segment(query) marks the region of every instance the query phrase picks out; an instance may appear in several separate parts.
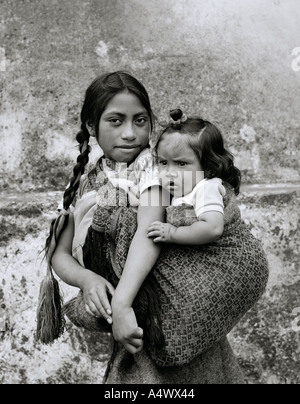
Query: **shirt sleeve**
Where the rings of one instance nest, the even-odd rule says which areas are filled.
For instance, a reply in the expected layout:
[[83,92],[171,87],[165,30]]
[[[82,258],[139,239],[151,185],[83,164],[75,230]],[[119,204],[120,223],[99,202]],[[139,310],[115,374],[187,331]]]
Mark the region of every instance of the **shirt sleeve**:
[[223,199],[226,193],[226,191],[223,185],[221,180],[217,179],[218,180],[212,179],[214,180],[208,180],[203,182],[195,194],[195,211],[198,218],[203,214],[207,212],[214,211],[224,214],[224,204]]

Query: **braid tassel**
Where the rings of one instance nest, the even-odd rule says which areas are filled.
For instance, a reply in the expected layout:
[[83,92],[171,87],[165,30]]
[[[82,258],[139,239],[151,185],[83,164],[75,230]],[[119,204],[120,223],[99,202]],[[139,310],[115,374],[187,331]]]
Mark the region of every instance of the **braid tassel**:
[[65,321],[62,308],[63,304],[62,298],[60,293],[58,281],[54,278],[51,265],[51,260],[56,247],[58,238],[65,224],[66,215],[61,215],[55,220],[52,238],[47,253],[47,275],[43,280],[40,287],[39,298],[37,312],[37,317],[36,340],[44,344],[51,344],[54,340],[58,338],[63,334],[65,327]]

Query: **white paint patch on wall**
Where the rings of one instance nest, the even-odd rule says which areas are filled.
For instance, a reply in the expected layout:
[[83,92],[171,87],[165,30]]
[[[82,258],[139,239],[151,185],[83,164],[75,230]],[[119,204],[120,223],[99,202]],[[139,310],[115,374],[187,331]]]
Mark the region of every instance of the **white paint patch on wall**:
[[12,172],[18,167],[22,160],[22,128],[24,123],[27,116],[23,110],[18,112],[10,110],[0,115],[0,136],[1,140],[0,155],[0,170],[4,172]]
[[45,157],[50,160],[54,160],[58,158],[69,158],[75,160],[78,154],[78,148],[75,141],[71,138],[62,133],[54,131],[50,129],[44,133],[44,135],[47,143],[47,147],[45,153]]
[[6,58],[5,54],[6,56],[5,48],[0,47],[0,72],[5,72],[6,70]]
[[110,62],[108,53],[109,51],[109,47],[104,41],[100,40],[95,50],[99,60],[100,63],[101,61],[101,64],[106,63],[104,64],[109,64]]
[[[46,158],[53,161],[59,158],[64,158],[74,160],[74,165],[79,154],[78,144],[74,138],[74,136],[66,136],[66,133],[62,133],[55,131],[49,129],[49,130],[45,132],[45,138],[47,142],[47,146],[45,154]],[[97,142],[94,138],[90,138],[89,144],[92,149],[89,156],[89,161],[92,163],[96,162],[103,153],[99,146]]]

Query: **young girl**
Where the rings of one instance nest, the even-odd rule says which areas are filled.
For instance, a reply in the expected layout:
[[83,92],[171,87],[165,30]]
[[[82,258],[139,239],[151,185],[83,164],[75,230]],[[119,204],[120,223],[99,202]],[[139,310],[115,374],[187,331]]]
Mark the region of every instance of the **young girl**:
[[[82,291],[86,310],[90,315],[105,318],[110,325],[113,321],[113,333],[116,340],[121,342],[130,353],[137,353],[143,346],[143,330],[138,326],[132,305],[143,281],[152,268],[159,254],[160,248],[152,243],[146,236],[146,230],[153,219],[163,220],[163,208],[158,206],[149,206],[148,201],[159,199],[159,180],[152,175],[152,156],[149,151],[149,139],[153,126],[153,116],[147,92],[141,83],[131,76],[122,71],[98,77],[87,90],[81,114],[81,130],[77,136],[81,152],[74,170],[74,175],[64,195],[64,208],[61,216],[53,224],[53,228],[47,243],[48,258],[58,276],[68,284],[79,287]],[[89,227],[97,233],[103,236],[114,217],[117,208],[122,205],[127,207],[127,195],[132,209],[137,217],[137,224],[134,230],[134,235],[125,252],[121,279],[114,293],[112,285],[99,275],[104,269],[104,256],[99,257],[100,252],[105,248],[104,240],[100,240],[94,251],[93,256],[98,258],[96,271],[82,270],[84,266],[83,248]],[[88,159],[90,136],[96,137],[104,155],[88,175],[83,175]],[[77,200],[74,211],[69,214],[69,210],[77,192]],[[39,328],[37,337],[46,342],[49,336],[43,337]],[[62,225],[58,223],[65,217],[69,219]],[[107,292],[113,297],[110,305],[107,296]],[[55,234],[58,227],[63,230]],[[43,324],[41,319],[38,324]]]
[[235,194],[239,194],[240,180],[240,171],[234,166],[233,157],[224,147],[224,141],[221,133],[213,124],[198,117],[187,118],[180,109],[170,111],[171,120],[169,125],[162,132],[155,147],[157,160],[163,187],[168,190],[173,197],[171,206],[178,206],[185,205],[194,209],[197,220],[192,225],[176,227],[168,223],[156,222],[151,225],[148,230],[148,237],[153,238],[154,243],[172,243],[184,245],[200,245],[215,242],[223,234],[224,226],[224,204],[223,199],[226,194],[226,190],[222,183],[224,181],[233,187]]

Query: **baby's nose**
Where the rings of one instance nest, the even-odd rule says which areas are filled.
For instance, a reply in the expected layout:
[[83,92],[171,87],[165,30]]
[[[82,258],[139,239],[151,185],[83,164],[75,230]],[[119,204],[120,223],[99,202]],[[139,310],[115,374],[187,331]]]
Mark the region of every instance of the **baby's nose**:
[[166,174],[168,178],[176,178],[178,175],[177,171],[174,169],[170,167],[167,172],[167,174]]

